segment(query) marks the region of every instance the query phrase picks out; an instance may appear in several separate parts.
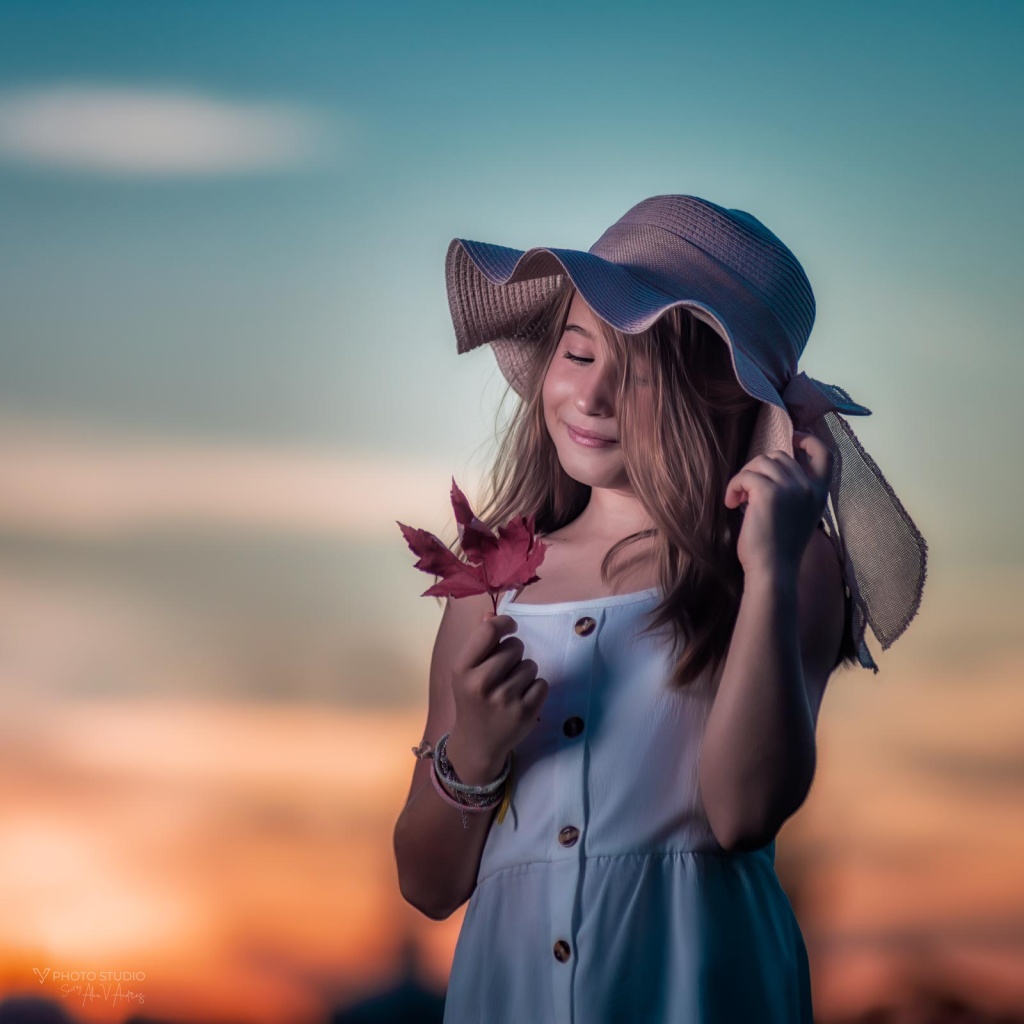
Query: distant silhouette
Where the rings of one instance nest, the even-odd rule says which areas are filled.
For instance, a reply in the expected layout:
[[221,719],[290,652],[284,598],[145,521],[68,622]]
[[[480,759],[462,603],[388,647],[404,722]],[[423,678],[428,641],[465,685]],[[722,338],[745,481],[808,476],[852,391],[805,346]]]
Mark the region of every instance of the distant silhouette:
[[953,983],[942,975],[942,964],[934,961],[904,969],[904,995],[895,997],[887,1006],[876,1006],[862,1012],[850,1015],[842,1014],[825,1018],[816,1018],[816,1024],[1024,1024],[1024,1011],[1009,1009],[1001,1011],[988,1011],[974,1005],[968,994],[956,990]]
[[67,1014],[61,1004],[51,999],[32,996],[12,996],[0,1001],[0,1024],[75,1024],[74,1018]]
[[133,1016],[124,1020],[123,1024],[200,1024],[200,1022],[195,1020],[184,1021],[180,1019],[176,1020],[172,1020],[167,1018],[158,1018],[147,1016]]
[[400,978],[394,987],[375,994],[345,1008],[333,1011],[329,1024],[400,1024],[408,1021],[417,1024],[442,1024],[445,1001],[444,995],[425,987],[420,980],[421,975],[418,945],[414,934],[410,933],[403,940],[399,956]]

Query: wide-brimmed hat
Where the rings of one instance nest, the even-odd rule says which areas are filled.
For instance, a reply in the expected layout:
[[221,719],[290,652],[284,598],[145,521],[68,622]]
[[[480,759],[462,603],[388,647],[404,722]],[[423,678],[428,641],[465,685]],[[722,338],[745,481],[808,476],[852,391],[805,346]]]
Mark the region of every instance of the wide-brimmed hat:
[[727,344],[738,383],[761,404],[746,460],[779,448],[793,456],[793,428],[813,433],[830,448],[835,458],[825,518],[844,567],[844,579],[854,605],[853,628],[860,665],[878,671],[863,638],[867,623],[885,650],[903,633],[920,607],[927,564],[927,544],[880,470],[842,416],[872,414],[839,386],[822,382],[796,369],[815,322],[815,301],[807,275],[789,248],[754,216],[691,196],[661,194],[634,205],[587,250],[541,247],[523,250],[458,238],[449,244],[445,267],[448,298],[459,354],[489,343],[505,378],[519,395],[525,396],[545,324],[537,315],[568,278],[596,316],[625,334],[641,334],[672,307],[681,306],[712,327]]

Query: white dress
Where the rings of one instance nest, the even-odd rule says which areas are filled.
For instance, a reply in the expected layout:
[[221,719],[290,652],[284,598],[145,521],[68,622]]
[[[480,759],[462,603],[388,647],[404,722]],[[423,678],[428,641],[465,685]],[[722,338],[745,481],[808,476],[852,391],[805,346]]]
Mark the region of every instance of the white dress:
[[678,1024],[813,1024],[808,957],[800,928],[774,870],[775,841],[756,851],[729,855],[716,841],[701,804],[698,780],[699,746],[714,694],[707,671],[693,687],[671,691],[667,626],[645,637],[637,635],[660,598],[658,589],[596,599],[552,604],[519,604],[503,593],[497,611],[516,618],[519,637],[550,688],[535,729],[515,748],[514,793],[504,821],[493,820],[455,950],[445,1006],[444,1024],[595,1024],[663,1022]]

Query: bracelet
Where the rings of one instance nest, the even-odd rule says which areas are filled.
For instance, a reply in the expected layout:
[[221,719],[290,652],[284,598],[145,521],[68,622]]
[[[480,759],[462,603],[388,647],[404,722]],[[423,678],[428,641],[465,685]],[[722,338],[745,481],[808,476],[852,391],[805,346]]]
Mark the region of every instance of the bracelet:
[[501,803],[501,796],[497,795],[487,803],[474,804],[466,803],[455,797],[447,790],[435,772],[431,772],[432,780],[437,791],[447,803],[460,809],[472,812],[481,812],[489,810]]
[[501,792],[485,795],[464,793],[451,789],[446,778],[438,773],[435,766],[431,773],[437,783],[444,789],[445,793],[460,806],[465,806],[471,809],[481,808],[485,809],[496,805],[501,799]]
[[468,828],[467,812],[484,812],[489,811],[502,802],[501,798],[496,798],[485,804],[478,804],[472,805],[453,798],[444,788],[435,770],[432,768],[430,772],[434,787],[443,800],[450,805],[460,810],[464,829]]
[[[502,823],[510,806],[512,787],[512,771],[514,760],[514,751],[509,752],[505,767],[499,780],[484,787],[467,786],[459,780],[446,756],[438,757],[438,750],[433,748],[425,738],[416,747],[410,748],[417,759],[431,758],[432,764],[430,772],[435,789],[444,801],[462,812],[463,828],[469,827],[466,812],[483,812],[501,804],[496,821]],[[439,774],[439,764],[441,760],[451,778]],[[440,749],[447,742],[448,734],[445,734],[437,745]],[[504,787],[503,797],[497,797],[497,786]],[[454,787],[452,791],[447,790],[449,785]]]
[[498,792],[504,785],[511,771],[512,763],[512,755],[511,750],[506,758],[503,770],[498,778],[492,782],[481,786],[468,785],[459,779],[447,757],[446,751],[447,741],[450,734],[446,733],[439,740],[434,751],[434,759],[435,769],[450,789],[461,793],[477,795],[489,795]]

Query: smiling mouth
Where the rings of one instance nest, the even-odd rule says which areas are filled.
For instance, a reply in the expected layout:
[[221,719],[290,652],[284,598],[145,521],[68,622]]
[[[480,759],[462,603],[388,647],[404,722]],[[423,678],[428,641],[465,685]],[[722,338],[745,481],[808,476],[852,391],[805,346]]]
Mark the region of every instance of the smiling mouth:
[[618,444],[617,440],[591,436],[579,432],[566,422],[567,431],[571,439],[584,446],[594,448],[608,448]]

